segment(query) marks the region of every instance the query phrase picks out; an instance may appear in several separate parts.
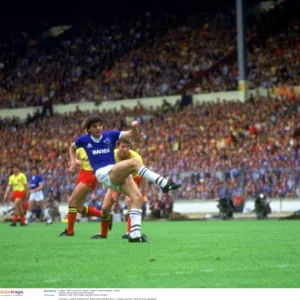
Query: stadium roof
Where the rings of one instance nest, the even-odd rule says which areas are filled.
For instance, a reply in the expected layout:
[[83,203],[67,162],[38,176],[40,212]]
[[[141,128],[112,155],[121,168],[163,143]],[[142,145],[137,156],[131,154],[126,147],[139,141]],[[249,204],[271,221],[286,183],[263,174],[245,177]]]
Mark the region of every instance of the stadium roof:
[[[1,10],[0,16],[11,23],[21,23],[23,18],[30,17],[36,17],[32,21],[43,19],[47,19],[50,17],[68,17],[75,14],[88,15],[96,15],[106,17],[112,17],[117,14],[123,13],[128,14],[135,14],[139,12],[151,10],[151,11],[188,12],[196,8],[206,10],[222,10],[222,7],[235,3],[235,0],[223,1],[225,0],[178,0],[170,4],[170,1],[162,0],[147,0],[141,1],[136,0],[122,1],[118,0],[110,1],[93,1],[89,0],[83,1],[73,1],[67,0],[63,1],[55,0],[34,1],[30,0],[28,1],[8,1],[5,5],[5,9]],[[259,2],[259,0],[247,0],[247,2],[253,4]]]
[[[90,0],[82,1],[73,1],[67,0],[63,1],[55,0],[51,0],[37,1],[29,0],[27,1],[8,1],[5,5],[5,9],[0,10],[0,33],[12,30],[29,29],[47,23],[47,27],[64,24],[72,24],[73,20],[96,18],[105,22],[109,22],[118,15],[133,15],[148,11],[165,12],[175,12],[179,14],[189,14],[198,11],[214,12],[218,11],[221,12],[224,8],[235,4],[235,0],[178,0],[170,4],[170,1],[162,0],[136,0],[122,1],[118,0],[110,1],[94,1]],[[248,7],[251,7],[259,2],[264,2],[260,0],[246,0]]]

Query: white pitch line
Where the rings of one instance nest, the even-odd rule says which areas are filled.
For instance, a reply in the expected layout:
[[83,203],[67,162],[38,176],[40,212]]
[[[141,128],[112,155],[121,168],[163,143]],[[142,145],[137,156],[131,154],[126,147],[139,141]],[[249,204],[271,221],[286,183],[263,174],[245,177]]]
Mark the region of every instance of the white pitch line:
[[[154,278],[155,277],[164,277],[168,276],[169,277],[172,275],[185,275],[189,273],[210,273],[219,272],[234,271],[232,272],[239,271],[252,271],[266,269],[282,269],[292,267],[299,267],[300,265],[292,264],[280,264],[278,265],[274,265],[251,268],[231,268],[223,269],[225,268],[220,269],[208,268],[196,271],[185,271],[165,272],[163,273],[161,272],[154,275],[153,273]],[[140,275],[128,275],[127,277],[133,278],[140,277]]]

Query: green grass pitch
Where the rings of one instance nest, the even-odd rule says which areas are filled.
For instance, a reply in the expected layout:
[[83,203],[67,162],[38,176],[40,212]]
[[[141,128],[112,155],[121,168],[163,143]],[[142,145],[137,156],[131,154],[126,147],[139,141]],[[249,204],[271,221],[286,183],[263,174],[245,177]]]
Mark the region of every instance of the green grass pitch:
[[9,227],[7,223],[0,223],[0,263],[1,267],[0,278],[0,287],[21,288],[41,287],[46,288],[151,288],[188,288],[247,287],[300,287],[300,221],[280,221],[276,220],[260,221],[245,221],[143,222],[143,231],[149,236],[149,243],[139,244],[131,244],[120,238],[125,229],[125,223],[115,223],[108,240],[93,240],[89,237],[98,231],[99,223],[76,223],[76,237],[57,238],[57,235],[65,229],[65,224],[54,224],[50,227],[43,224],[31,224],[27,227]]

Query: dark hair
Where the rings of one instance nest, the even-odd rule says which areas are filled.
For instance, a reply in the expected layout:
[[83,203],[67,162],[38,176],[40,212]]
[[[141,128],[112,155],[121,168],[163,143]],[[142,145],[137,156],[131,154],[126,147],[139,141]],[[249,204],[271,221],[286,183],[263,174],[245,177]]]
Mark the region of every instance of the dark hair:
[[34,166],[31,168],[31,171],[36,170],[38,173],[38,167]]
[[98,115],[93,115],[89,117],[85,120],[85,128],[83,128],[89,130],[92,124],[95,123],[99,123],[103,124],[103,122],[102,118]]
[[12,167],[13,169],[15,167],[20,168],[18,164],[13,164]]
[[296,128],[293,134],[293,138],[299,138],[300,136],[300,127],[299,127],[297,128]]
[[126,139],[122,139],[117,141],[117,146],[118,146],[122,143],[126,144],[127,145],[131,146],[131,144],[130,140]]

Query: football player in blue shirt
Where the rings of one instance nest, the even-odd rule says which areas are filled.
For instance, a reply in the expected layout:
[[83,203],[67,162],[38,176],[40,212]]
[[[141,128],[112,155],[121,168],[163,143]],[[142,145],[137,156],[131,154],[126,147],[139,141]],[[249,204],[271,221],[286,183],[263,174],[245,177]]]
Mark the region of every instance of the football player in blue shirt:
[[38,174],[38,168],[34,166],[31,170],[31,175],[29,181],[30,191],[29,204],[29,208],[26,214],[26,220],[27,224],[29,223],[35,203],[40,207],[41,211],[43,211],[44,218],[45,218],[47,222],[46,224],[52,224],[52,220],[47,209],[45,208],[44,197],[43,191],[44,181],[41,175]]
[[124,193],[127,196],[132,200],[132,207],[130,211],[131,223],[131,229],[128,242],[148,242],[141,234],[141,225],[143,198],[137,186],[130,175],[131,173],[138,172],[141,177],[159,186],[165,194],[170,191],[178,189],[180,185],[173,182],[148,169],[136,158],[134,158],[115,163],[114,151],[117,141],[123,138],[127,139],[138,136],[138,127],[139,123],[136,121],[131,121],[131,130],[127,131],[111,130],[107,131],[103,130],[104,123],[99,115],[92,115],[86,121],[86,126],[88,134],[83,135],[77,138],[74,144],[71,145],[69,151],[71,161],[70,172],[75,175],[76,169],[76,149],[81,147],[85,149],[89,160],[98,181],[109,189]]

